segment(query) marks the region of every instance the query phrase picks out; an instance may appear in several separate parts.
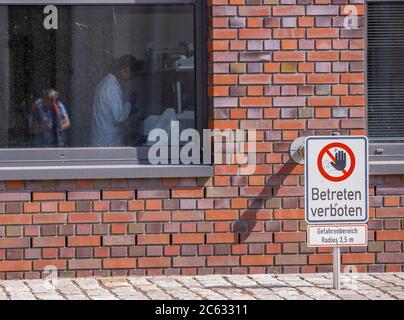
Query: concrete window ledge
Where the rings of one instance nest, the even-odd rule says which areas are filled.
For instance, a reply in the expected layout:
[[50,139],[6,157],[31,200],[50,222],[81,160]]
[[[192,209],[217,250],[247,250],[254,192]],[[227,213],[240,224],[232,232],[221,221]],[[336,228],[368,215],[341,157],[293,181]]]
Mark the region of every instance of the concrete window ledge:
[[20,167],[14,166],[4,167],[0,167],[0,180],[47,180],[70,179],[106,179],[139,178],[170,178],[193,177],[209,177],[213,176],[213,167],[201,165],[72,165],[70,166],[28,166]]
[[404,161],[370,161],[370,174],[373,175],[393,175],[404,174]]

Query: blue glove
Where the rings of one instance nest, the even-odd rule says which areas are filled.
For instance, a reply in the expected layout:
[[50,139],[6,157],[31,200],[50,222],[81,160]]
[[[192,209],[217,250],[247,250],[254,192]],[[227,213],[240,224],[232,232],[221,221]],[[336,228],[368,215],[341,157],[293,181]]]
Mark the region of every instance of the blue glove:
[[129,95],[128,100],[128,101],[133,107],[135,106],[137,102],[138,96],[136,92],[133,92],[133,93]]

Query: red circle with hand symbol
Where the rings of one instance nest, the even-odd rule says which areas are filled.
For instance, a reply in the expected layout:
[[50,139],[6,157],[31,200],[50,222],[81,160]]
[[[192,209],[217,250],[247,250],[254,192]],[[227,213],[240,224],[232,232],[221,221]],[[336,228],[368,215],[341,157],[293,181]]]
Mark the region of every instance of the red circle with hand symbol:
[[[345,180],[349,178],[352,174],[355,168],[355,158],[354,154],[350,148],[346,145],[342,143],[331,143],[324,147],[320,152],[317,161],[318,168],[322,176],[328,180],[334,182],[340,182]],[[324,166],[324,158],[326,157],[330,158],[331,162],[331,166],[336,170],[333,171],[341,172],[342,175],[334,176],[327,172]],[[350,164],[347,170],[347,155],[349,156],[349,160]],[[336,149],[335,154],[332,153],[332,149]]]

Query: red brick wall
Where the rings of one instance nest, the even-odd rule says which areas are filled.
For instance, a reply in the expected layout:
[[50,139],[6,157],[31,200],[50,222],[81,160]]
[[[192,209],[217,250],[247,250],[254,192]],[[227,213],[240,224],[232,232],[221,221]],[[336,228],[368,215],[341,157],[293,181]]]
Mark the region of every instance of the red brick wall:
[[[210,68],[211,128],[257,129],[258,165],[255,175],[241,176],[237,165],[217,165],[212,179],[169,179],[20,182],[0,182],[0,278],[38,278],[46,266],[55,265],[62,276],[127,275],[240,273],[317,272],[331,271],[331,257],[329,249],[309,249],[306,244],[303,204],[303,166],[295,165],[290,159],[288,150],[292,141],[299,136],[332,134],[333,130],[345,134],[365,134],[364,57],[363,16],[358,30],[343,29],[345,0],[296,0],[256,0],[211,0],[209,55]],[[359,271],[404,271],[404,176],[371,177],[371,216],[368,248],[343,249],[342,264],[356,266]],[[363,0],[356,3],[361,16],[364,11]]]

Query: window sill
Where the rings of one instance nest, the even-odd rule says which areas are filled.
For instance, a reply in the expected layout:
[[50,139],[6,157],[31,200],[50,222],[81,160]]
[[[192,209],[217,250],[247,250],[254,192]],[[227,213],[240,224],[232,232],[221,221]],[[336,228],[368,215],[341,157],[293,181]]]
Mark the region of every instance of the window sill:
[[209,177],[213,176],[213,167],[201,165],[73,165],[69,166],[28,166],[20,167],[14,166],[4,167],[0,167],[0,180],[54,180],[77,179],[104,179],[159,178],[205,177]]
[[389,175],[404,174],[404,161],[370,161],[370,175]]

